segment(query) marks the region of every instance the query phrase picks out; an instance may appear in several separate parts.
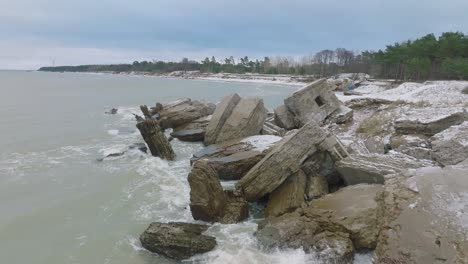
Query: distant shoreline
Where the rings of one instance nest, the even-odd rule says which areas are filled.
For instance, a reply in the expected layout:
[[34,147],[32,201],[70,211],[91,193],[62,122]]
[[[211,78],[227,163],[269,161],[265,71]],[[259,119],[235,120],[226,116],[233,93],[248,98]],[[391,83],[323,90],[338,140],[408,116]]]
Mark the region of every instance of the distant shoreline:
[[[153,77],[168,78],[181,79],[204,80],[212,81],[233,82],[244,82],[255,83],[272,84],[283,85],[302,86],[315,80],[314,76],[305,76],[270,74],[255,74],[247,73],[243,74],[225,73],[202,73],[198,71],[177,71],[168,73],[146,72],[139,72],[135,71],[125,72],[103,71],[64,71],[55,73],[74,73],[97,74],[110,74],[121,75],[140,76]],[[51,71],[41,71],[44,72],[53,72]]]

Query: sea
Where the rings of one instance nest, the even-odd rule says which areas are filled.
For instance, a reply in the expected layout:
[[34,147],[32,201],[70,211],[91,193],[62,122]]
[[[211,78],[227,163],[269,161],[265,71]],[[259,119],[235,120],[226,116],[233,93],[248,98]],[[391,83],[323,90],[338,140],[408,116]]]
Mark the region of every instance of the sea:
[[[189,186],[187,180],[192,154],[202,149],[202,144],[182,142],[176,139],[171,142],[177,157],[175,161],[165,161],[135,149],[129,149],[130,144],[144,142],[135,126],[136,122],[133,114],[140,114],[139,105],[154,106],[158,101],[163,103],[187,97],[215,103],[228,94],[237,93],[243,97],[262,97],[267,108],[272,109],[282,103],[284,98],[299,87],[286,84],[211,81],[109,74],[71,73],[57,73],[30,71],[0,71],[0,264],[131,264],[180,263],[149,252],[141,247],[139,236],[152,221],[166,222],[173,221],[194,222],[189,209]],[[285,263],[290,264],[319,263],[315,255],[306,253],[301,249],[290,250],[262,249],[253,235],[261,218],[254,204],[250,218],[245,222],[229,225],[213,224],[206,233],[216,237],[218,245],[213,251],[196,256],[181,263]],[[372,263],[370,254],[358,254],[353,262],[363,264]],[[126,152],[121,156],[101,159],[110,153]],[[116,115],[104,114],[112,108],[118,108]]]

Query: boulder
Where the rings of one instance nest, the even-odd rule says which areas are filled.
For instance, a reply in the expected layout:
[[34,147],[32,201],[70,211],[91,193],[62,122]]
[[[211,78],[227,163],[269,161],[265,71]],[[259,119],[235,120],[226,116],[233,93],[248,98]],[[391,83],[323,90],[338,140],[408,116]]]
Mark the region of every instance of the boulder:
[[468,203],[466,191],[468,187],[468,167],[456,165],[443,168],[437,167],[428,167],[406,172],[390,179],[386,184],[383,198],[384,206],[381,231],[378,238],[378,243],[375,252],[376,263],[468,263],[468,244],[466,238],[468,234],[468,218],[465,212],[468,208]]
[[305,160],[301,166],[301,168],[305,173],[309,178],[309,176],[314,177],[319,175],[325,178],[327,183],[330,185],[342,185],[342,180],[335,166],[336,159],[332,158],[329,152],[321,151],[323,152],[317,152],[312,155]]
[[117,114],[118,110],[117,108],[114,108],[110,109],[111,110],[105,112],[105,114],[112,114],[113,115]]
[[287,109],[285,105],[281,105],[274,109],[274,120],[277,126],[278,126],[287,130],[291,130],[295,128],[297,128],[296,127],[293,114]]
[[248,217],[248,204],[244,197],[238,192],[228,191],[224,191],[218,178],[217,172],[213,169],[209,163],[204,160],[197,160],[194,164],[188,178],[189,184],[191,189],[190,194],[190,207],[192,215],[195,220],[201,220],[209,222],[219,222],[227,224],[240,222]]
[[163,129],[171,128],[175,128],[189,123],[197,119],[213,114],[216,105],[209,103],[205,103],[198,101],[193,101],[187,98],[188,99],[183,99],[169,103],[163,106],[163,109],[159,111],[159,115],[160,125]]
[[305,193],[309,201],[320,197],[329,193],[329,188],[327,180],[324,176],[316,174],[309,174],[311,175],[307,175],[307,183]]
[[329,122],[335,123],[338,124],[344,124],[349,122],[352,121],[354,112],[352,109],[343,105],[340,105],[338,109],[331,114],[328,118]]
[[468,85],[467,86],[466,85],[462,91],[462,94],[468,94]]
[[209,222],[216,222],[223,218],[226,205],[226,198],[222,187],[218,177],[217,172],[213,169],[209,163],[203,160],[195,162],[188,177],[188,181],[191,189],[190,194],[190,207],[192,215],[195,220],[201,220]]
[[242,190],[245,196],[248,201],[256,201],[273,191],[282,184],[285,179],[299,170],[302,163],[307,157],[319,150],[319,145],[326,140],[327,134],[316,122],[312,121],[292,135],[279,143],[258,163],[236,184],[236,188]]
[[404,116],[400,117],[395,120],[395,129],[398,134],[420,134],[428,136],[431,136],[440,132],[454,125],[458,125],[468,120],[468,113],[465,108],[455,107],[449,108],[421,108],[411,109],[404,114]]
[[188,124],[184,125],[174,128],[173,132],[171,134],[172,137],[177,138],[182,141],[194,142],[199,141],[204,141],[206,128],[212,116],[210,114],[209,116],[203,117],[195,120]]
[[468,158],[468,121],[456,126],[453,126],[433,136],[431,139],[432,151],[433,149],[432,155],[433,159],[444,166],[449,165],[454,165],[459,163]]
[[336,225],[327,222],[326,218],[320,219],[314,219],[317,215],[310,216],[304,213],[302,209],[298,209],[297,211],[277,217],[271,217],[264,220],[259,223],[257,232],[255,234],[260,244],[268,248],[301,248],[307,252],[315,252],[325,260],[338,261],[350,260],[354,251],[353,244],[345,230],[342,226]]
[[325,79],[320,79],[297,91],[284,100],[285,107],[294,115],[296,127],[301,127],[312,120],[318,123],[322,122],[331,114],[338,109],[341,103],[337,98],[333,91],[333,86]]
[[262,135],[267,135],[284,136],[286,133],[286,129],[280,127],[276,125],[273,119],[273,117],[266,119],[263,125],[261,132]]
[[191,160],[192,163],[200,159],[207,161],[216,171],[220,179],[225,180],[239,180],[257,163],[266,155],[266,153],[273,145],[281,140],[281,138],[276,136],[260,135],[239,139],[232,140],[218,144],[208,146],[194,154]]
[[390,144],[392,149],[410,156],[420,159],[433,160],[433,155],[432,146],[429,137],[422,135],[395,135],[390,138]]
[[350,100],[346,102],[345,103],[346,106],[352,109],[361,109],[366,108],[364,109],[376,108],[380,107],[382,105],[389,105],[394,103],[393,101],[384,99],[373,98],[369,98],[365,97],[366,98],[355,98]]
[[210,145],[216,143],[216,139],[218,135],[224,124],[231,114],[235,107],[241,99],[238,94],[233,94],[223,98],[221,102],[218,104],[206,129],[205,142],[204,140],[205,145]]
[[140,242],[145,249],[172,259],[179,260],[190,258],[194,255],[204,253],[213,250],[217,243],[214,237],[203,235],[202,233],[208,229],[208,225],[175,222],[167,223],[162,223],[154,222],[140,235]]
[[434,165],[430,160],[419,160],[404,154],[392,151],[391,153],[385,155],[379,154],[358,155],[352,156],[336,162],[336,166],[337,170],[343,179],[346,185],[351,185],[363,183],[376,184],[384,184],[386,176],[391,174],[400,173],[406,169],[411,169]]
[[380,218],[382,214],[382,207],[383,185],[359,185],[346,187],[335,193],[326,195],[311,202],[309,207],[303,209],[301,208],[292,213],[288,213],[278,217],[271,217],[259,223],[256,235],[259,242],[268,247],[293,248],[303,247],[306,251],[316,250],[320,251],[326,249],[326,244],[338,257],[349,257],[357,249],[371,249],[375,248],[380,228]]
[[270,194],[267,206],[264,211],[265,217],[272,217],[281,215],[287,213],[291,212],[300,207],[305,200],[306,176],[302,170],[300,170],[287,178],[279,187]]
[[264,121],[266,117],[266,110],[263,103],[263,99],[253,98],[242,98],[239,102],[235,107],[232,112],[223,125],[216,137],[215,143],[219,143],[230,140],[249,136],[258,135],[262,129]]

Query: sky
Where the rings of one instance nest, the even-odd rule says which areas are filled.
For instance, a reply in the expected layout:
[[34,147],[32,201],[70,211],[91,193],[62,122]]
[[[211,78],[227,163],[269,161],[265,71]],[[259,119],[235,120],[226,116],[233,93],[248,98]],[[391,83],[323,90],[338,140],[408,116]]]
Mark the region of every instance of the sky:
[[448,31],[468,32],[468,0],[301,0],[127,0],[0,0],[0,69],[36,69],[42,66],[65,65],[120,63],[130,63],[136,60],[164,60],[179,61],[184,57],[197,60],[213,56],[220,60],[230,56],[256,58],[279,55],[297,57],[314,53],[321,50],[342,47],[356,51],[385,49],[385,45],[419,37],[429,33],[439,34]]

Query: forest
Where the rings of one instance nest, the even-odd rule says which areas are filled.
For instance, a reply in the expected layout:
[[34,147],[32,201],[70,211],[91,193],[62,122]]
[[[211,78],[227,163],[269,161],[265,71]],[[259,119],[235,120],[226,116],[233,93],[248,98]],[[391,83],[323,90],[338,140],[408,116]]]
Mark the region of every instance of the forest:
[[168,62],[155,60],[147,61],[135,61],[131,64],[93,65],[42,67],[39,71],[70,72],[142,72],[165,73],[176,71],[199,71],[205,73],[250,73],[273,74],[308,75],[320,77],[330,76],[341,73],[367,73],[376,78],[382,78],[406,80],[457,79],[464,80],[468,79],[468,35],[460,32],[446,32],[437,37],[433,34],[429,34],[414,40],[409,40],[388,45],[383,49],[376,51],[369,50],[360,52],[349,50],[345,48],[329,49],[322,50],[316,53],[297,58],[293,57],[275,56],[252,60],[247,56],[240,58],[228,57],[223,59],[208,57],[201,61],[197,61],[184,58],[178,62]]

